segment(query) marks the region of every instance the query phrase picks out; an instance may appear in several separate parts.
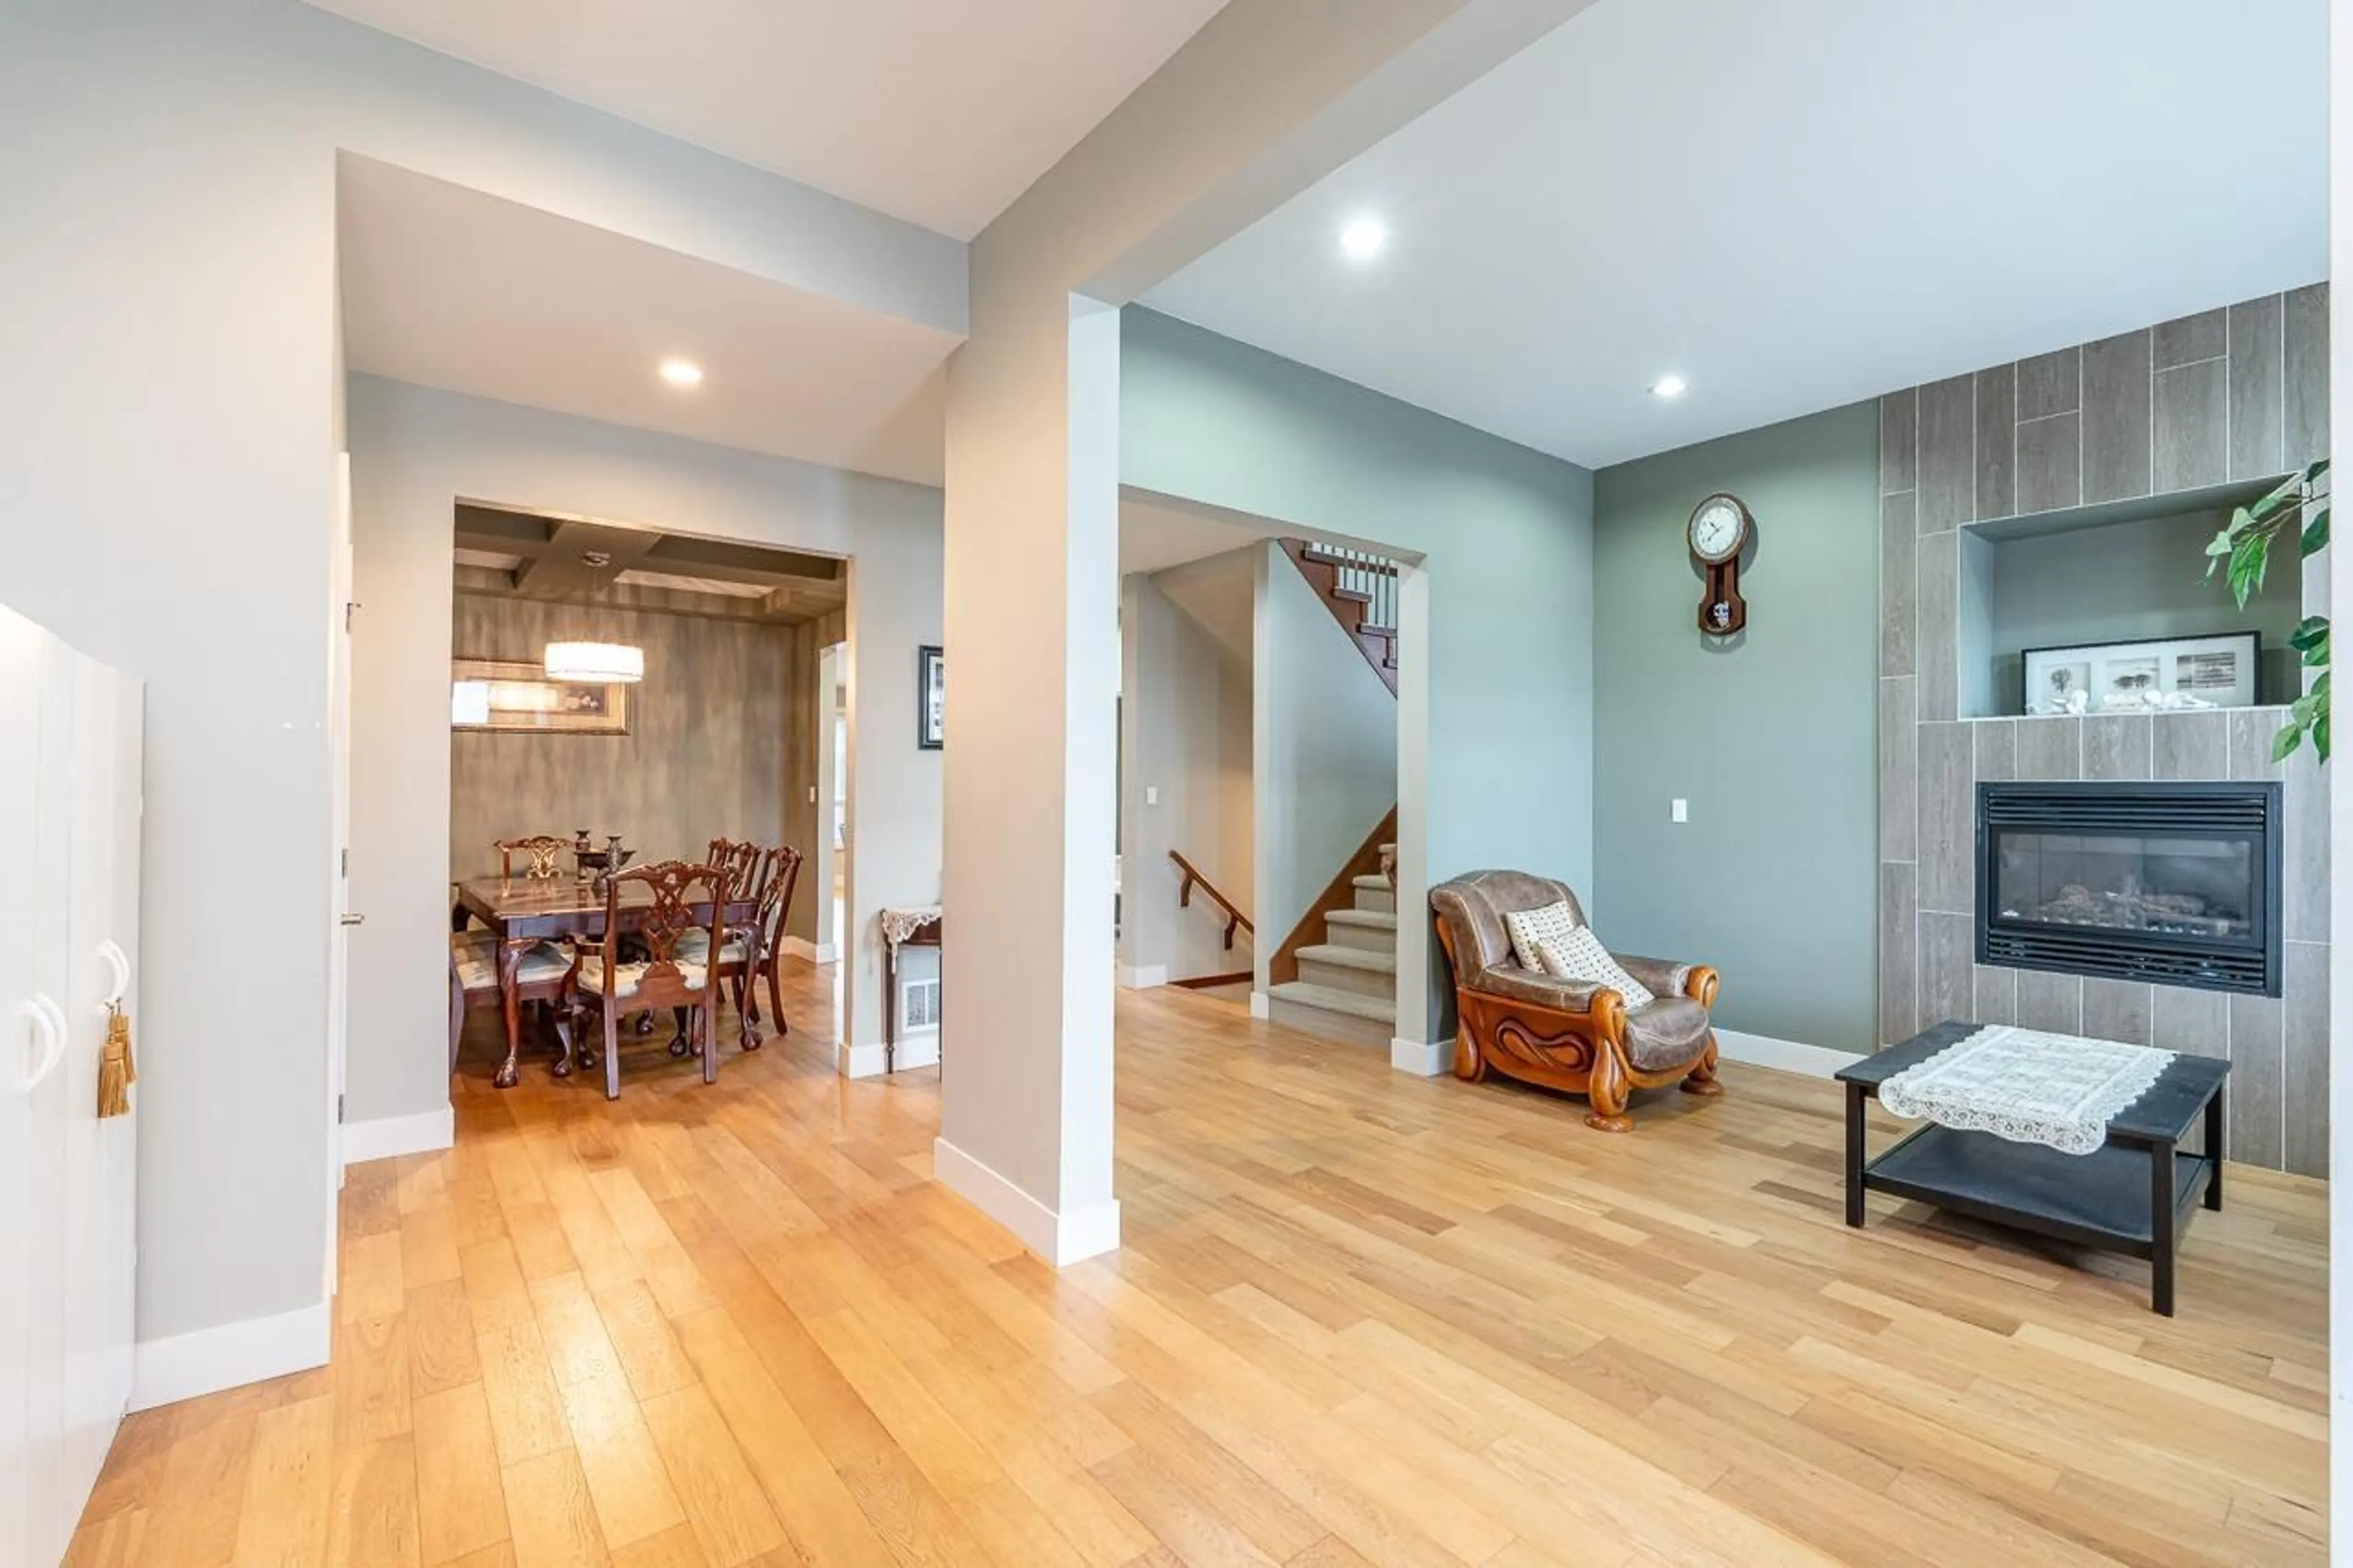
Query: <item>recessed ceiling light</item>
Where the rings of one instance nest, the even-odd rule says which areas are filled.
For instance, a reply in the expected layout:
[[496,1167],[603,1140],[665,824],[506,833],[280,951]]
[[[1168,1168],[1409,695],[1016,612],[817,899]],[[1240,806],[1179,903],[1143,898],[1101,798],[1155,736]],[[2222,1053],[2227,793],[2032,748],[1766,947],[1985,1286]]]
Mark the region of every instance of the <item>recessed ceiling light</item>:
[[1671,399],[1681,396],[1687,389],[1687,383],[1681,375],[1670,374],[1661,377],[1648,387],[1651,395],[1663,399]]
[[1376,258],[1385,250],[1388,240],[1388,228],[1379,218],[1367,216],[1356,218],[1347,223],[1340,232],[1339,242],[1344,254],[1352,261],[1366,262]]
[[665,381],[675,386],[686,387],[700,384],[704,374],[699,365],[684,359],[671,358],[661,362],[659,373]]

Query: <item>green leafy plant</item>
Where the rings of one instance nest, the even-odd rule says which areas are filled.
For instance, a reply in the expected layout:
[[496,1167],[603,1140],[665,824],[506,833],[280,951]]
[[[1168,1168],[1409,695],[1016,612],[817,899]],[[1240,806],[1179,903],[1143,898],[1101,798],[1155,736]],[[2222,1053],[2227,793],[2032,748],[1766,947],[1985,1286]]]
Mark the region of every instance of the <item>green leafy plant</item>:
[[[2263,585],[2272,548],[2277,537],[2297,524],[2298,559],[2316,553],[2329,542],[2329,508],[2322,482],[2330,468],[2327,458],[2314,462],[2247,507],[2239,508],[2207,547],[2209,581],[2221,572],[2241,609]],[[2292,704],[2288,724],[2274,738],[2274,760],[2289,757],[2308,734],[2319,761],[2327,763],[2330,750],[2330,624],[2327,616],[2306,616],[2289,640],[2306,668],[2319,671],[2309,689]]]

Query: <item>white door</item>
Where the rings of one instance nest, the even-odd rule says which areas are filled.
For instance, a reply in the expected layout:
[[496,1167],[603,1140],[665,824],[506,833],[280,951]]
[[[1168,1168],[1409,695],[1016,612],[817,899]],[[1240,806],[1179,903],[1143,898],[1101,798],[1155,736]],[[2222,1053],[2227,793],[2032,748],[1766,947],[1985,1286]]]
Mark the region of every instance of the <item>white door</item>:
[[337,1286],[339,1194],[343,1180],[343,1107],[345,1085],[350,931],[362,917],[351,911],[349,896],[351,622],[357,607],[352,603],[353,570],[350,457],[347,452],[337,454],[331,538],[329,765],[331,787],[330,923],[328,933],[327,1102],[330,1182],[326,1205],[325,1294],[332,1300]]
[[61,1062],[90,1038],[67,1011],[72,988],[69,897],[71,849],[71,761],[76,657],[52,637],[41,637],[37,660],[39,692],[31,880],[38,904],[30,942],[35,1001],[44,1006],[62,1047],[33,1063],[25,1084],[26,1124],[25,1173],[26,1312],[24,1332],[27,1561],[45,1565],[61,1560],[71,1521],[66,1518],[69,1485],[65,1460],[67,1335],[64,1275],[67,1265],[66,1102],[68,1078]]
[[108,668],[77,656],[71,659],[73,731],[69,766],[69,880],[68,888],[68,992],[61,999],[69,1024],[65,1060],[58,1071],[65,1119],[64,1198],[66,1264],[61,1277],[66,1341],[63,1394],[65,1498],[86,1498],[120,1413],[105,1411],[107,1308],[115,1238],[110,1217],[112,1197],[100,1131],[115,1131],[95,1115],[109,1003],[115,994],[116,967],[111,957],[115,676]]
[[[34,878],[13,875],[0,879],[0,1568],[19,1568],[33,1563],[29,1532],[26,1347],[29,1319],[28,1109],[26,1083],[43,1058],[52,1021],[37,1008],[33,944],[40,916]],[[0,867],[30,868],[34,863],[41,672],[47,636],[30,622],[0,608]]]
[[[136,1031],[145,1016],[140,1006],[142,855],[143,841],[143,767],[144,683],[117,671],[114,679],[111,911],[109,931],[121,986],[121,1004]],[[100,1142],[108,1174],[106,1226],[113,1239],[106,1307],[103,1408],[115,1422],[128,1407],[132,1389],[135,1355],[138,1101],[142,1091],[135,1086],[131,1091],[133,1115],[104,1122]]]

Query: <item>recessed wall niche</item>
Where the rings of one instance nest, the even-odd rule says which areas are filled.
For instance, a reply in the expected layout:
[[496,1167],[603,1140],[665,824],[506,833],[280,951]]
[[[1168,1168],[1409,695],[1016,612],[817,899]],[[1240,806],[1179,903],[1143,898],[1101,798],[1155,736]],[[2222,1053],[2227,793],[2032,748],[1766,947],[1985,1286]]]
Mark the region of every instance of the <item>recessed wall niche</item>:
[[1957,636],[1959,719],[2017,716],[2029,711],[2023,688],[2025,650],[2254,632],[2261,641],[2256,703],[2286,704],[2301,694],[2298,659],[2287,641],[2304,616],[2302,578],[2292,557],[2282,560],[2242,611],[2220,580],[2207,580],[2204,549],[2235,508],[2264,494],[2277,480],[2264,479],[2198,491],[1966,524],[1959,529]]

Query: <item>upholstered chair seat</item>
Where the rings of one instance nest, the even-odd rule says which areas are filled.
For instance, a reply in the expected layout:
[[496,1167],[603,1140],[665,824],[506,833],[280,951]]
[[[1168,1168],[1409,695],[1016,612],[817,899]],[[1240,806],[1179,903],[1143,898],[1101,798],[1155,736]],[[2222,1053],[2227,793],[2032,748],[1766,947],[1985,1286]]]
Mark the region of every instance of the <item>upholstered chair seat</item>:
[[[468,993],[495,991],[499,985],[497,938],[487,932],[477,931],[459,934],[452,937],[452,960],[461,988]],[[523,987],[561,980],[570,968],[571,957],[554,942],[541,942],[522,950],[517,961],[517,984]]]
[[[616,999],[634,996],[642,987],[653,964],[649,962],[624,962],[614,971],[612,994]],[[581,958],[577,984],[579,990],[593,995],[605,994],[604,958],[592,953]],[[679,983],[691,990],[702,991],[707,984],[707,964],[688,961],[681,955],[675,963]]]
[[[1440,939],[1454,974],[1459,1020],[1455,1066],[1457,1076],[1476,1082],[1493,1071],[1589,1098],[1588,1124],[1602,1131],[1630,1131],[1629,1090],[1680,1083],[1688,1093],[1720,1094],[1715,1074],[1717,1048],[1709,1014],[1717,988],[1716,972],[1704,965],[1610,952],[1613,980],[1651,991],[1653,999],[1630,1005],[1629,994],[1608,981],[1566,978],[1525,966],[1515,954],[1507,917],[1565,904],[1572,925],[1584,926],[1582,909],[1572,890],[1560,881],[1498,869],[1454,879],[1430,893]],[[1559,949],[1546,948],[1546,963],[1556,963]],[[1586,933],[1574,936],[1599,957]]]
[[[681,933],[676,952],[681,962],[690,962],[698,965],[707,965],[709,948],[709,934],[699,927]],[[747,959],[750,946],[747,936],[742,931],[729,933],[722,944],[723,963],[733,964],[744,963]]]
[[1646,1005],[1628,1012],[1625,1016],[1625,1038],[1629,1058],[1636,1068],[1651,1072],[1682,1072],[1708,1044],[1709,1010],[1687,996],[1661,996]]

